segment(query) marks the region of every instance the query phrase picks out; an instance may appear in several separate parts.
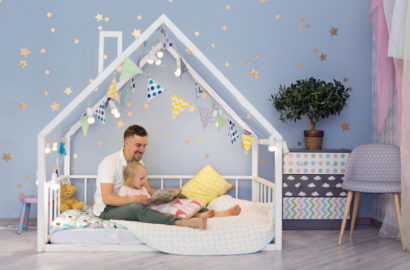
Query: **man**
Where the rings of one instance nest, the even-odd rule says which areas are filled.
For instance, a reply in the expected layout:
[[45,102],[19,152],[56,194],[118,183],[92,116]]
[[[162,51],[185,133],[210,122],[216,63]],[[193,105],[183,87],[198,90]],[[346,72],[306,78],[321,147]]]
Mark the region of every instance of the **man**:
[[[97,185],[95,196],[94,213],[104,219],[113,219],[132,220],[151,223],[156,223],[191,227],[202,229],[206,229],[207,225],[207,218],[215,216],[216,217],[238,215],[242,209],[237,205],[222,212],[215,212],[211,210],[200,213],[194,218],[187,220],[180,220],[173,216],[166,215],[153,210],[145,206],[151,203],[151,198],[147,196],[142,195],[127,197],[121,197],[117,195],[120,188],[124,184],[123,171],[129,162],[139,162],[143,164],[141,159],[146,149],[148,132],[142,127],[137,125],[132,125],[125,130],[124,135],[124,147],[119,151],[108,156],[103,159],[98,168]],[[145,186],[150,194],[156,191],[150,187],[147,180]]]

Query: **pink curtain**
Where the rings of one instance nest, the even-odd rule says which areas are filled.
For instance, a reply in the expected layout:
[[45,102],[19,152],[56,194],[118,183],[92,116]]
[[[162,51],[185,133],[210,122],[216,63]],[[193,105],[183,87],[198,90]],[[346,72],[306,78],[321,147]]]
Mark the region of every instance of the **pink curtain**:
[[383,0],[372,0],[369,12],[369,23],[374,36],[375,42],[376,59],[375,68],[375,78],[376,100],[376,130],[378,135],[384,130],[389,109],[394,95],[395,83],[394,62],[392,58],[387,56],[388,48],[388,42],[389,38],[388,34],[388,30],[385,17],[383,5]]

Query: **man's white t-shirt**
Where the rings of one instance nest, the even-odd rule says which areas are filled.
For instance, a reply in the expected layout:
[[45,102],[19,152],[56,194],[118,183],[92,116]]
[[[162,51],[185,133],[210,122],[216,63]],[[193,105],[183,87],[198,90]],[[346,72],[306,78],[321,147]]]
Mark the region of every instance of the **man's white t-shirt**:
[[[104,158],[102,162],[99,164],[96,184],[96,188],[94,207],[93,211],[96,216],[98,216],[103,212],[106,205],[103,202],[101,192],[101,183],[107,183],[114,184],[113,194],[117,195],[120,189],[124,182],[123,176],[123,172],[127,164],[123,152],[123,148],[121,150],[110,155]],[[142,164],[144,162],[138,161]]]

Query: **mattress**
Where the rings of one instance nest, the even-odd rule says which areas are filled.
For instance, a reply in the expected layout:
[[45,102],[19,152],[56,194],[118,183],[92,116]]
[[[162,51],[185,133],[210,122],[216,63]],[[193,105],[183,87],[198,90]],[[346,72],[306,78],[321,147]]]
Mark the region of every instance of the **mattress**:
[[50,234],[50,243],[53,244],[104,244],[127,245],[143,245],[144,243],[137,238],[134,234],[129,231],[125,229],[95,229],[89,228],[91,229],[78,229],[62,230],[54,232]]

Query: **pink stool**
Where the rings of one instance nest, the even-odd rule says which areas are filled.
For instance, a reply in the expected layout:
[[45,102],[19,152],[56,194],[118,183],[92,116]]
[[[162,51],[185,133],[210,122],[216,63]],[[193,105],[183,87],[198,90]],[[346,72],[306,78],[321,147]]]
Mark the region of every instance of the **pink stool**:
[[28,224],[30,209],[31,203],[37,203],[37,196],[33,196],[35,195],[31,196],[25,196],[20,199],[20,200],[22,203],[22,207],[19,224],[18,227],[17,234],[21,234],[22,230],[26,228],[27,228]]

